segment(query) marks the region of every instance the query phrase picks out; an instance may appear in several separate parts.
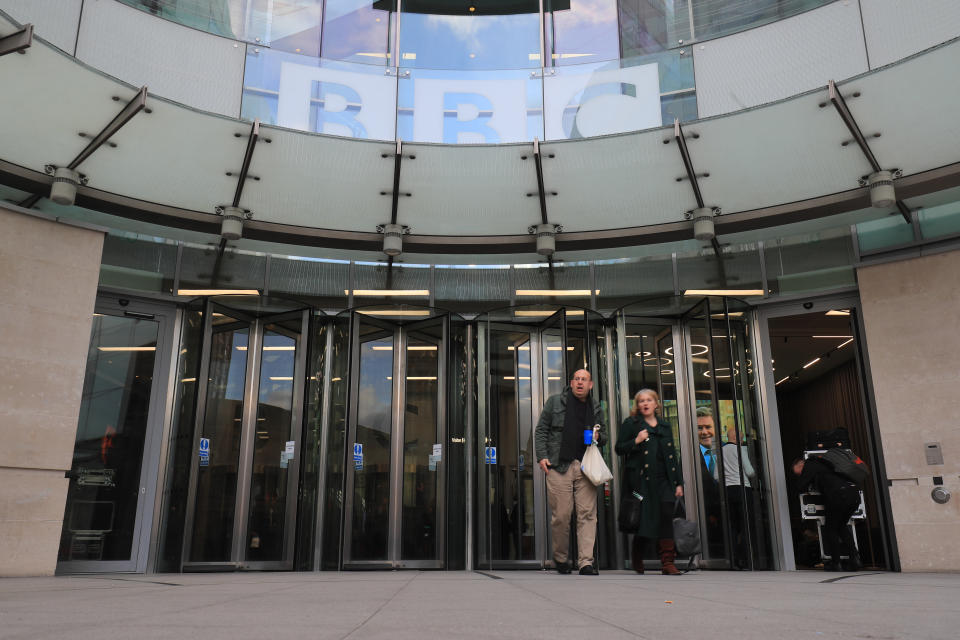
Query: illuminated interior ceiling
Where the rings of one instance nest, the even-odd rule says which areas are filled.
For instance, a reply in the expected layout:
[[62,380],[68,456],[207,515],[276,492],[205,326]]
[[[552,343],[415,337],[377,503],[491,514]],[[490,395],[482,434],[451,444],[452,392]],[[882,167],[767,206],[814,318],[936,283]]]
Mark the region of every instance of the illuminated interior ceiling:
[[[715,230],[721,236],[840,216],[879,217],[898,212],[870,210],[868,190],[857,181],[872,171],[829,99],[825,88],[756,108],[683,125],[705,206],[721,208]],[[198,111],[150,94],[141,111],[78,168],[90,181],[78,188],[77,207],[150,225],[218,236],[221,222],[215,210],[233,200],[251,123]],[[540,144],[548,222],[564,226],[556,248],[569,254],[623,253],[639,246],[692,240],[692,223],[683,215],[697,206],[671,126],[625,134]],[[240,205],[252,214],[244,229],[245,240],[374,253],[383,245],[376,226],[390,221],[396,143],[351,139],[262,126]],[[532,144],[456,145],[404,143],[401,182],[396,221],[411,228],[404,240],[404,255],[448,256],[533,254],[535,241],[526,228],[542,221]],[[43,168],[66,163],[88,145],[89,138],[108,123],[139,90],[88,67],[36,38],[24,55],[0,56],[0,182],[14,190],[47,195],[52,179]],[[909,205],[930,193],[960,185],[960,120],[960,84],[943,80],[954,76],[960,41],[955,40],[898,63],[843,82],[840,88],[883,168],[901,169],[896,194]],[[0,37],[17,31],[18,25],[0,20]]]

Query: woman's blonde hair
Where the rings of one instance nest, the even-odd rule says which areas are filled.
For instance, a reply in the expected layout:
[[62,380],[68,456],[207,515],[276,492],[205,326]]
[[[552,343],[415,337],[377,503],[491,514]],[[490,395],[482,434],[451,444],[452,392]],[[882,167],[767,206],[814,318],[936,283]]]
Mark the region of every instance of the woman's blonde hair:
[[644,394],[652,395],[657,405],[654,412],[656,416],[661,405],[660,397],[655,390],[647,388],[643,388],[636,392],[631,407],[631,416],[635,417],[639,414],[638,401],[639,397]]

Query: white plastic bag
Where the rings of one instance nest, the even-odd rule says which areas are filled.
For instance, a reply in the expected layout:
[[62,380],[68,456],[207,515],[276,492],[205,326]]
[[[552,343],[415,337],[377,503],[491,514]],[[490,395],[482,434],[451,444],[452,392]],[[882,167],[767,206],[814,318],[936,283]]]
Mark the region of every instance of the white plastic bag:
[[607,481],[612,479],[613,475],[607,466],[597,446],[593,444],[587,447],[581,463],[581,468],[584,475],[595,485],[600,485]]

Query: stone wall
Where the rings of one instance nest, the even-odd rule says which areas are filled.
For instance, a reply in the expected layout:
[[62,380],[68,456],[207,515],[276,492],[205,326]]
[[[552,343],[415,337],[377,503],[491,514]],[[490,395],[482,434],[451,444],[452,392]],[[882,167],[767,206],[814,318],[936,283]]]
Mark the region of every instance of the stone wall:
[[[858,269],[858,277],[881,436],[900,558],[904,571],[960,570],[960,497],[960,379],[960,250]],[[943,506],[931,500],[934,478],[939,476],[954,496]],[[929,442],[940,442],[945,463],[941,465],[927,465],[924,444]]]
[[53,575],[56,565],[68,482],[63,473],[71,467],[103,242],[103,233],[20,213],[0,206],[0,444],[0,550],[0,576]]

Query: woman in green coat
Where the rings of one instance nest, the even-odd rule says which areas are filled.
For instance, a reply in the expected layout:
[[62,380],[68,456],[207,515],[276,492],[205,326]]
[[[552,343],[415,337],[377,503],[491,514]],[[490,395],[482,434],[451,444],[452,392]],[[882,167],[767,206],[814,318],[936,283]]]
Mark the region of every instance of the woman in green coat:
[[674,563],[676,555],[672,531],[672,522],[675,499],[683,496],[683,483],[679,455],[674,445],[671,427],[657,415],[661,404],[658,394],[650,389],[642,389],[635,394],[631,415],[620,426],[615,451],[624,457],[622,491],[635,492],[642,496],[640,528],[633,537],[631,548],[632,567],[639,573],[643,573],[643,554],[646,541],[656,539],[663,575],[680,575]]

